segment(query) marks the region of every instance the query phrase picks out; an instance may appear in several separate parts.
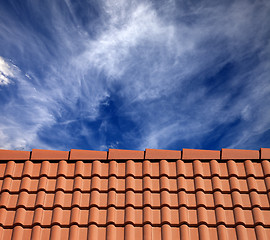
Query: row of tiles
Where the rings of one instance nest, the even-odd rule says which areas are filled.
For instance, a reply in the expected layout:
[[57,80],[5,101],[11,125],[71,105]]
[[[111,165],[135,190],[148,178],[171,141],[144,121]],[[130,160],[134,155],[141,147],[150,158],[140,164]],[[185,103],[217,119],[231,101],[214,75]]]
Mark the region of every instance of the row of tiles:
[[259,193],[266,193],[270,191],[270,176],[263,179],[257,179],[253,177],[249,177],[245,179],[240,179],[236,177],[232,177],[223,179],[215,176],[210,179],[206,179],[199,176],[192,178],[179,177],[177,178],[169,178],[166,176],[162,176],[159,178],[152,178],[148,176],[141,178],[135,178],[132,176],[128,176],[125,178],[118,178],[114,176],[107,178],[101,178],[98,176],[94,176],[89,179],[82,178],[81,176],[77,176],[74,178],[66,178],[62,176],[55,178],[48,178],[45,176],[35,179],[26,176],[21,179],[14,179],[10,177],[6,177],[0,180],[0,192],[7,191],[13,193],[17,193],[21,191],[36,192],[42,190],[49,192],[53,192],[59,190],[66,192],[70,192],[76,190],[80,190],[83,192],[89,192],[93,190],[98,190],[102,192],[107,192],[111,190],[114,190],[118,192],[124,192],[128,190],[132,190],[136,192],[141,192],[147,190],[154,192],[159,192],[165,190],[171,192],[177,192],[183,190],[189,192],[193,192],[201,190],[206,192],[221,191],[225,193],[236,191],[247,193],[251,191],[256,191]]
[[257,225],[261,225],[266,227],[270,227],[270,211],[257,208],[256,207],[251,210],[246,210],[236,206],[234,209],[224,209],[218,206],[215,210],[199,207],[196,209],[189,209],[183,206],[178,209],[172,209],[166,206],[159,209],[153,209],[149,207],[145,207],[142,209],[136,209],[131,206],[129,206],[123,209],[119,209],[112,207],[105,209],[100,209],[96,207],[91,207],[88,209],[81,209],[77,207],[70,209],[62,209],[61,207],[57,207],[51,210],[41,208],[37,208],[34,210],[27,210],[23,208],[19,208],[15,210],[8,210],[4,208],[0,208],[0,225],[6,228],[18,225],[29,227],[36,225],[40,225],[44,227],[49,227],[54,225],[67,226],[74,225],[87,226],[90,224],[95,224],[99,226],[106,226],[109,224],[114,224],[118,226],[122,226],[128,224],[132,224],[136,226],[141,226],[145,224],[150,224],[154,226],[159,226],[164,224],[168,224],[172,226],[179,226],[183,224],[187,224],[191,226],[198,226],[202,224],[210,226],[215,226],[222,224],[233,227],[240,224],[249,227]]
[[209,194],[199,191],[195,193],[186,193],[184,190],[177,193],[170,193],[167,191],[163,191],[160,193],[153,193],[150,191],[146,191],[142,193],[135,193],[132,191],[128,191],[124,193],[118,193],[114,191],[111,191],[107,193],[102,193],[98,191],[93,191],[90,193],[83,193],[79,190],[77,190],[72,193],[65,193],[62,191],[57,191],[54,193],[47,193],[43,191],[39,191],[38,193],[30,193],[23,191],[18,194],[11,194],[8,192],[2,192],[0,195],[0,206],[9,209],[14,209],[19,207],[23,207],[27,209],[33,209],[37,207],[50,208],[60,206],[64,208],[78,207],[83,208],[88,208],[91,206],[96,206],[100,208],[106,208],[109,206],[115,206],[118,208],[123,208],[127,206],[133,206],[136,208],[141,208],[147,206],[154,208],[159,208],[164,206],[168,206],[171,208],[177,208],[181,206],[185,206],[189,208],[196,208],[199,206],[203,206],[211,209],[221,206],[227,209],[231,209],[238,206],[247,209],[258,207],[266,210],[270,210],[270,193],[266,194],[259,194],[255,191],[248,194],[239,193],[237,190],[229,194],[224,194],[219,191]]
[[257,178],[262,178],[270,176],[270,164],[269,160],[264,160],[260,162],[256,162],[249,160],[242,162],[231,160],[224,162],[220,162],[215,160],[205,161],[196,160],[188,162],[180,160],[174,161],[162,160],[155,162],[150,162],[148,159],[141,162],[130,160],[123,162],[112,161],[104,162],[96,160],[92,162],[85,162],[81,161],[71,162],[64,161],[54,162],[45,161],[37,163],[32,161],[18,162],[11,161],[0,163],[0,179],[6,176],[10,176],[14,178],[18,178],[24,176],[39,177],[44,175],[50,177],[55,177],[61,175],[68,177],[72,177],[80,175],[86,178],[96,175],[106,177],[114,175],[121,178],[130,175],[130,176],[139,177],[147,176],[155,177],[166,176],[174,178],[178,176],[192,177],[197,176],[209,177],[216,176],[224,177],[233,176],[244,178],[250,176]]
[[181,151],[169,150],[151,149],[147,149],[144,151],[124,150],[116,149],[109,149],[109,151],[103,151],[81,150],[73,149],[69,152],[70,151],[58,151],[48,150],[34,149],[30,152],[31,151],[20,151],[4,150],[0,150],[0,160],[49,160],[47,159],[56,160],[91,160],[96,159],[100,160],[129,159],[137,159],[141,160],[146,159],[153,159],[157,160],[164,159],[181,159],[185,160],[200,159],[220,159],[224,160],[229,159],[270,159],[270,149],[264,148],[259,149],[261,150],[250,150],[228,149],[223,149],[220,151],[207,150],[189,149],[184,149]]
[[225,227],[223,224],[216,227],[208,227],[204,225],[200,225],[199,227],[190,227],[186,225],[182,225],[179,227],[172,227],[165,224],[161,227],[153,227],[147,224],[142,227],[135,227],[130,224],[123,227],[116,227],[112,224],[105,227],[98,227],[95,225],[91,225],[88,227],[79,227],[76,225],[67,228],[63,228],[57,225],[50,228],[43,228],[37,225],[32,228],[25,228],[18,226],[10,229],[0,228],[0,239],[5,240],[9,239],[16,240],[28,240],[32,239],[46,240],[67,239],[72,240],[76,239],[87,240],[97,239],[102,240],[108,239],[113,240],[121,240],[125,239],[132,240],[169,240],[173,239],[186,240],[198,240],[196,239],[205,240],[232,240],[236,239],[241,240],[266,240],[270,238],[270,228],[265,228],[259,225],[253,228],[246,228],[241,225],[234,227]]

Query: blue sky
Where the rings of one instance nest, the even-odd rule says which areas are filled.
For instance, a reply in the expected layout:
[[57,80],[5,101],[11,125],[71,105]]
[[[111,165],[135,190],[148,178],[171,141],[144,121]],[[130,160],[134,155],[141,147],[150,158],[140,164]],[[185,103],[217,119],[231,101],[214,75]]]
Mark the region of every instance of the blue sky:
[[257,1],[171,1],[130,1],[126,0],[110,1],[73,1],[69,0],[49,1],[33,0],[17,1],[0,0],[0,148],[7,149],[29,150],[34,148],[68,150],[73,148],[80,149],[106,150],[110,148],[143,150],[147,148],[173,149],[192,148],[213,149],[230,148],[257,149],[270,146],[270,2],[265,0]]

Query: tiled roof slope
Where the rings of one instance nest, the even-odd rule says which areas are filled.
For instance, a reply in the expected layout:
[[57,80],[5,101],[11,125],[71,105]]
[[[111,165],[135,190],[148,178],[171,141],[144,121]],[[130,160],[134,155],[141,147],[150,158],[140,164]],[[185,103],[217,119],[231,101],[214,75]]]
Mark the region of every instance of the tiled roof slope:
[[183,149],[183,151],[155,150],[137,151],[111,149],[107,152],[81,150],[61,151],[35,150],[31,152],[21,151],[0,150],[0,239],[127,239],[131,240],[148,239],[159,240],[176,239],[212,239],[242,239],[270,239],[270,149],[261,149],[260,151],[223,149],[219,151]]

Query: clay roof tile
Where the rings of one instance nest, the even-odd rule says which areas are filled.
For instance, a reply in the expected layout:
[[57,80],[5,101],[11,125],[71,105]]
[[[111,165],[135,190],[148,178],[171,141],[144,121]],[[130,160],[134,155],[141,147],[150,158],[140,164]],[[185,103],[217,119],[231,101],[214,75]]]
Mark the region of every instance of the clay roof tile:
[[30,158],[30,152],[0,150],[0,178],[0,236],[4,239],[28,239],[32,238],[43,239],[55,238],[59,239],[78,238],[108,239],[112,238],[127,239],[246,239],[268,239],[270,235],[270,166],[267,149],[262,148],[261,151],[223,149],[220,160],[220,151],[185,149],[181,151],[150,149],[143,151],[110,149],[108,153],[104,151],[79,150],[73,149],[69,151],[33,150]]
[[144,159],[144,151],[128,150],[110,149],[109,148],[108,155],[108,159],[110,160],[117,159],[121,160],[125,159],[127,160],[131,159],[133,160],[140,159]]
[[4,150],[0,149],[0,160],[29,160],[30,156],[30,151],[26,151],[12,150]]
[[222,149],[221,159],[255,159],[259,159],[259,151],[255,150],[251,150],[233,149]]
[[68,160],[69,153],[68,151],[64,151],[48,150],[37,149],[33,149],[32,151],[31,160]]

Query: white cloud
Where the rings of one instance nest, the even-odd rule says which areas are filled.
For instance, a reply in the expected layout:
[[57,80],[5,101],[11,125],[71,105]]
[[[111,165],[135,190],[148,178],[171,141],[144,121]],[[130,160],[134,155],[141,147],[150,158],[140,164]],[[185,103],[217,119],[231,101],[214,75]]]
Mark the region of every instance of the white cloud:
[[12,78],[14,78],[18,71],[16,66],[11,63],[10,63],[4,59],[4,58],[0,56],[0,85],[7,85],[11,83],[12,82]]
[[10,82],[10,80],[5,76],[1,73],[0,78],[0,85],[8,85]]
[[166,27],[160,22],[155,12],[149,4],[141,4],[131,7],[125,6],[128,4],[122,4],[118,3],[108,3],[104,11],[107,11],[109,15],[107,25],[105,29],[96,40],[89,39],[87,46],[84,52],[76,59],[79,66],[84,68],[95,67],[95,68],[105,70],[108,75],[117,78],[122,76],[129,66],[129,62],[125,62],[131,57],[132,52],[138,45],[143,44],[148,41],[152,43],[153,39],[156,43],[163,42],[165,35],[170,33],[171,29]]

